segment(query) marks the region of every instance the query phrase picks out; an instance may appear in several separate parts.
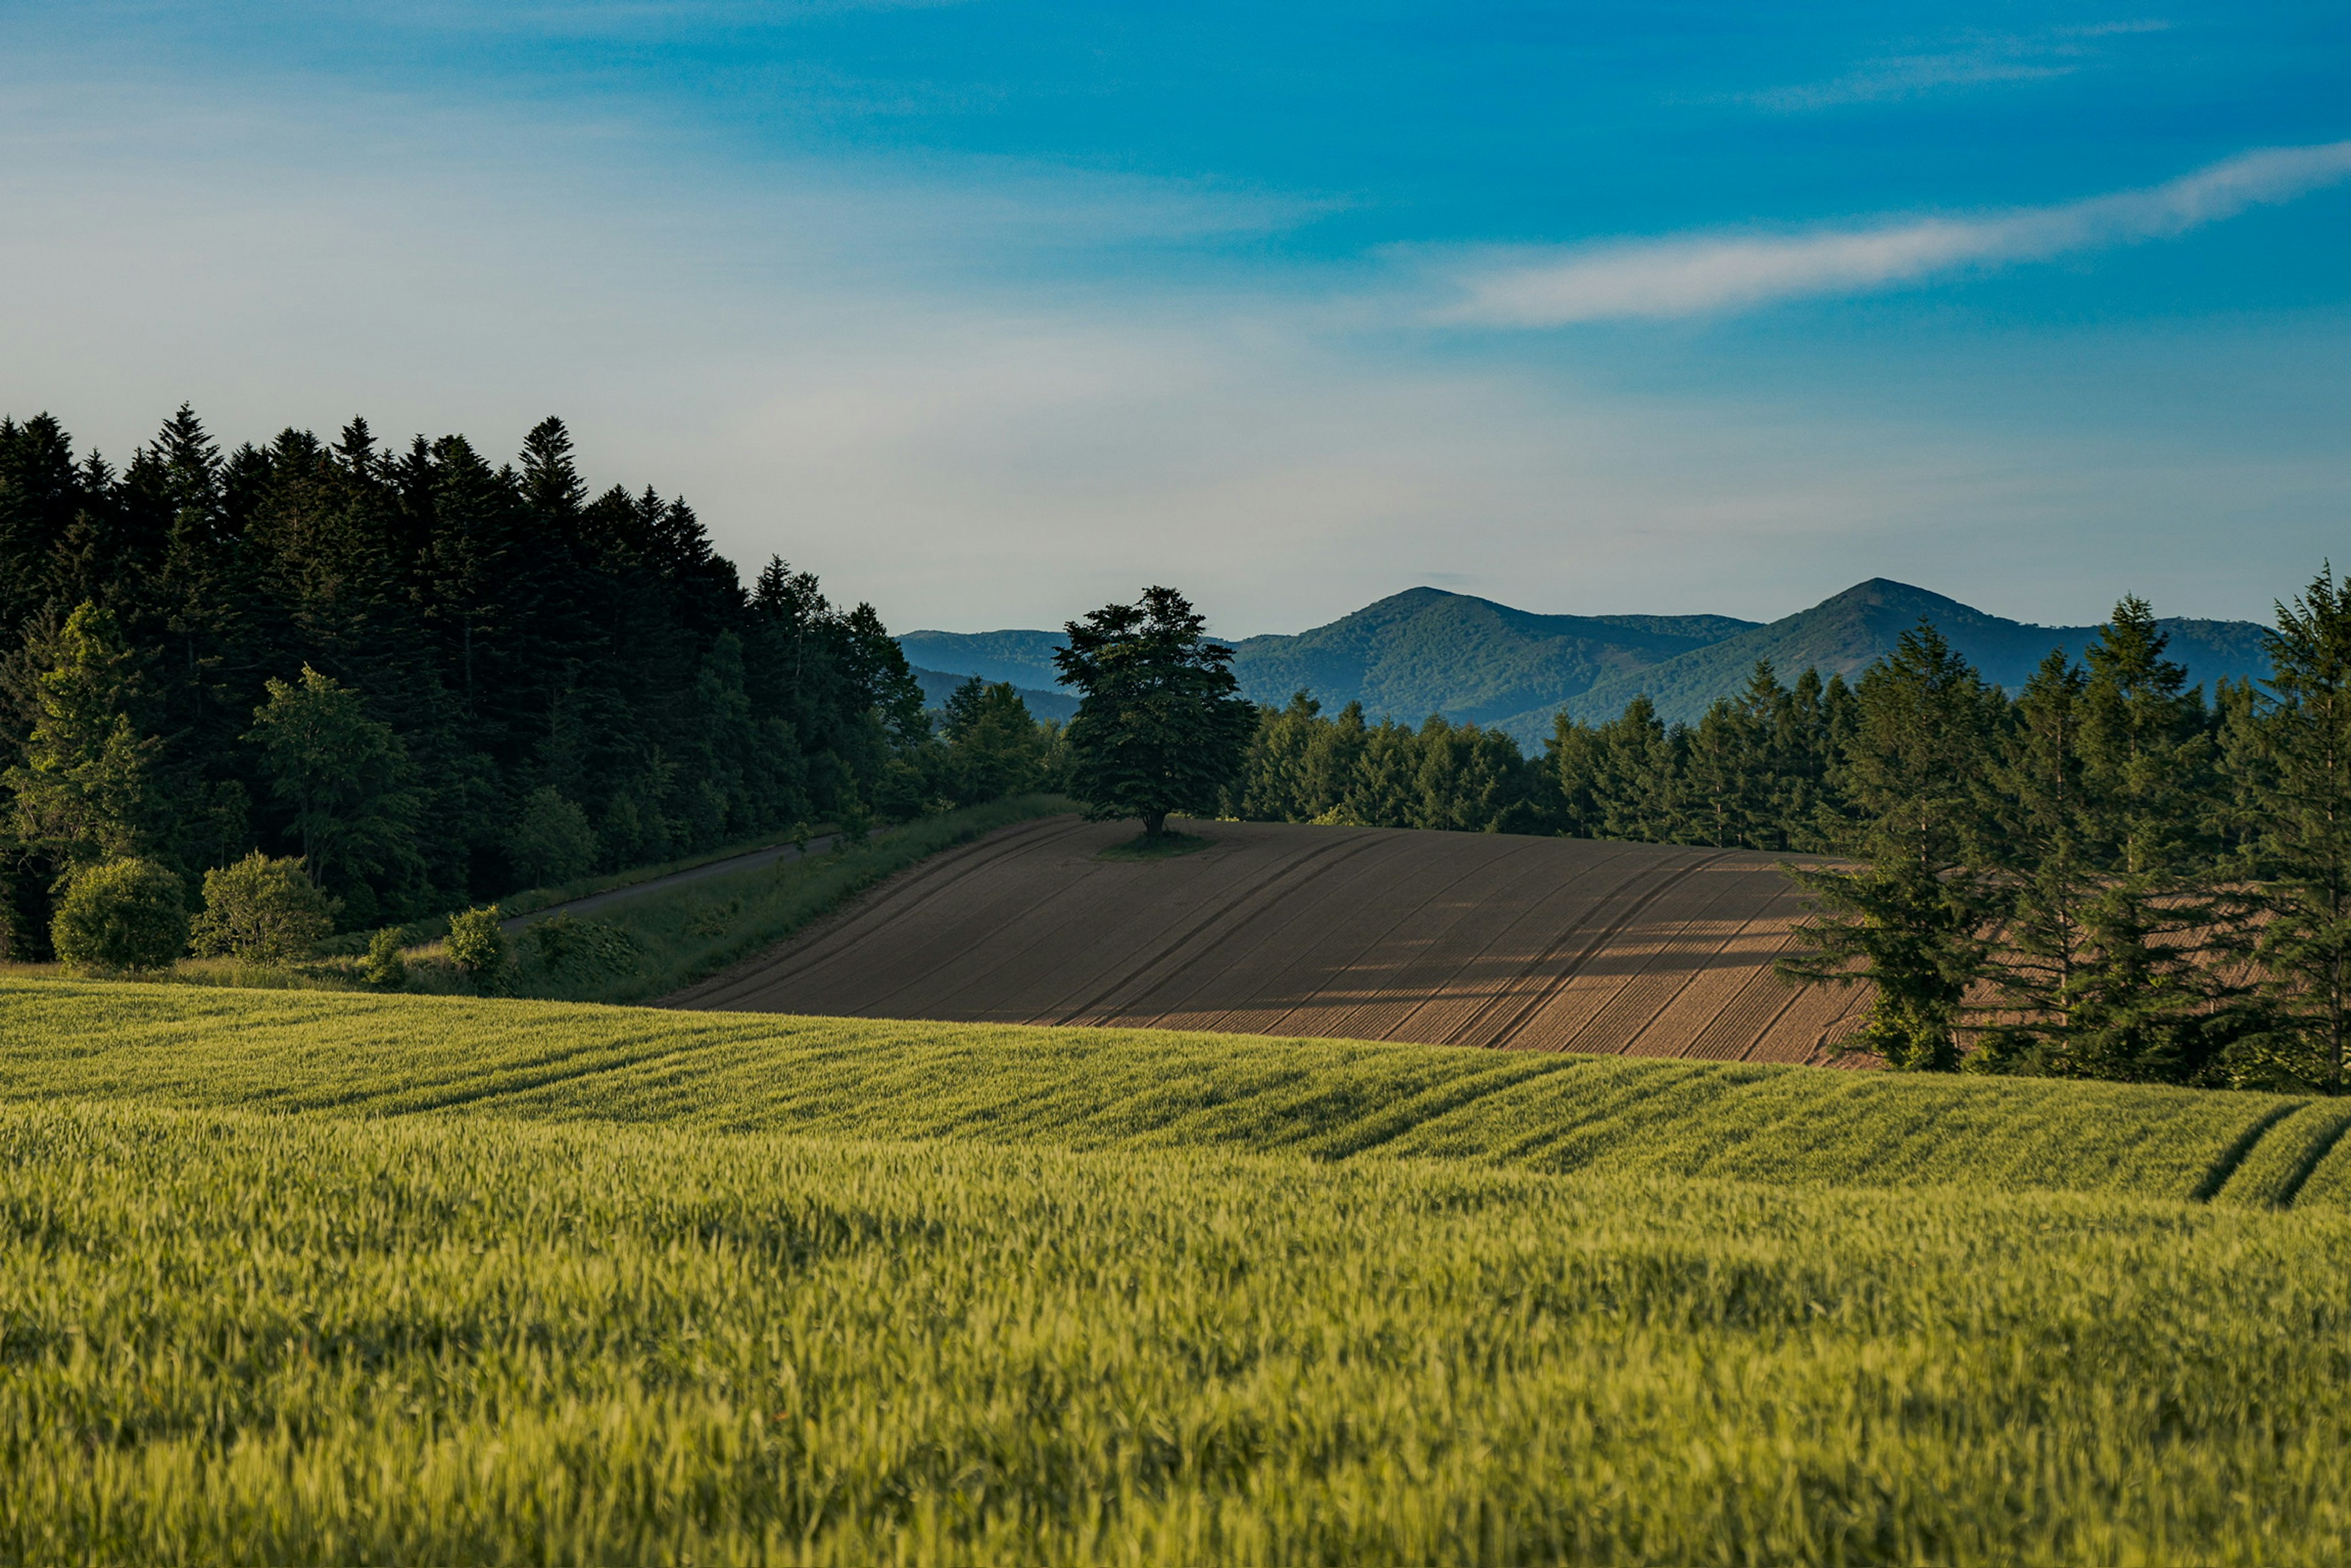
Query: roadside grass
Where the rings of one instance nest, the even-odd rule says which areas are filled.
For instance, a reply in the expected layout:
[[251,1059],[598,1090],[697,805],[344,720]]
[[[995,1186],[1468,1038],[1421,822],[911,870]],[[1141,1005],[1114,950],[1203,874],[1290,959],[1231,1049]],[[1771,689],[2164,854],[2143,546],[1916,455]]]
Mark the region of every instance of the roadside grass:
[[13,1562],[1478,1563],[2330,1563],[2351,1555],[2351,1218],[2068,1194],[1782,1188],[1648,1176],[1551,1177],[1424,1160],[1349,1163],[1168,1148],[1094,1153],[428,1117],[393,1120],[54,1103],[0,1106],[0,1299],[8,1304],[0,1398],[0,1557]]

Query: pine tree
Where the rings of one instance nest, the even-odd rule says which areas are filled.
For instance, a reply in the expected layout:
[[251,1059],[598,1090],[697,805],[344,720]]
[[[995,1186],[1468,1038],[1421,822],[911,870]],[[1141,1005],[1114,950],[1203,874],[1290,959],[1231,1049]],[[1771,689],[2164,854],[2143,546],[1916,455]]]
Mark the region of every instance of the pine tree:
[[2046,1061],[2065,1059],[2071,1049],[2082,977],[2090,960],[2086,910],[2101,892],[2090,834],[2081,729],[2086,677],[2061,649],[2044,658],[2014,706],[2000,766],[1990,775],[1995,823],[1986,841],[1985,862],[2001,879],[2001,922],[1991,969],[2000,992],[2000,1019],[1984,1034],[1979,1067],[2035,1071]]
[[2254,1042],[2235,1076],[2281,1087],[2307,1084],[2342,1092],[2351,1053],[2351,580],[2335,582],[2329,564],[2295,601],[2277,605],[2277,625],[2268,643],[2271,674],[2260,701],[2245,703],[2231,751],[2240,787],[2258,829],[2250,844],[2264,916],[2253,949],[2267,974],[2267,996],[2287,1026],[2283,1035]]
[[2125,1081],[2189,1082],[2203,1071],[2238,1020],[2222,968],[2213,961],[2237,915],[2234,900],[2211,874],[2215,850],[2202,808],[2212,793],[2214,747],[2200,691],[2188,686],[2184,666],[2164,656],[2168,641],[2144,601],[2126,596],[2087,651],[2088,676],[2080,696],[2084,837],[2102,873],[2096,894],[2081,906],[2085,956],[2074,973],[2065,1049],[2044,1059],[2047,1071]]
[[1811,894],[1814,917],[1797,932],[1812,950],[1779,966],[1789,978],[1842,984],[1867,982],[1876,989],[1869,1017],[1851,1047],[1876,1053],[1896,1068],[1950,1071],[1962,1060],[1966,994],[1983,969],[1986,927],[1995,905],[1979,858],[1986,826],[1978,779],[1991,759],[2002,701],[1929,622],[1923,622],[1865,674],[1856,691],[1856,727],[1838,764],[1837,782],[1847,805],[1837,832],[1839,850],[1865,862],[1858,871],[1790,867],[1790,873]]

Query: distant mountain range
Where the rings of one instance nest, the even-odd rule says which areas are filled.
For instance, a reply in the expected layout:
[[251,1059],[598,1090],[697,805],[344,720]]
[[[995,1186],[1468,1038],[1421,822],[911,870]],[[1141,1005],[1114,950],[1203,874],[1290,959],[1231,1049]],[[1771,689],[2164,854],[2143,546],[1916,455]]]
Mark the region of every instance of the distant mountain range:
[[[1074,715],[1079,700],[1067,691],[1025,686],[1018,679],[1012,680],[1032,716],[1062,722]],[[956,674],[914,664],[912,672],[923,692],[926,709],[942,709],[952,692],[977,671]],[[991,682],[1013,677],[985,674],[984,677]],[[914,633],[911,636],[945,635],[936,633]],[[908,640],[901,637],[902,645]]]
[[[1648,695],[1665,719],[1695,722],[1716,698],[1743,689],[1758,659],[1768,659],[1787,682],[1810,667],[1852,678],[1894,647],[1901,632],[1928,618],[1990,681],[2015,691],[2053,647],[2079,657],[2096,627],[2047,627],[1998,618],[1926,590],[1876,578],[1768,625],[1720,616],[1547,616],[1431,588],[1415,588],[1301,634],[1257,636],[1235,642],[1235,671],[1250,699],[1278,705],[1305,688],[1332,711],[1353,699],[1370,715],[1416,723],[1432,712],[1502,729],[1529,744],[1540,743],[1562,707],[1588,721],[1614,716],[1635,695]],[[971,674],[1052,695],[1058,632],[1010,631],[972,634],[916,631],[899,639],[911,662],[925,671]],[[2265,674],[2264,627],[2250,622],[2165,619],[2171,655],[2188,666],[2192,682]]]

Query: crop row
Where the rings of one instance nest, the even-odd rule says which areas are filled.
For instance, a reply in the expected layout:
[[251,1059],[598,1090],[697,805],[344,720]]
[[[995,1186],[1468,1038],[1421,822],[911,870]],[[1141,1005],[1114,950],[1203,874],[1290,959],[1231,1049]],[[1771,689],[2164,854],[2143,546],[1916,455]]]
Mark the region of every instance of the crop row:
[[1341,1158],[1416,1157],[1479,1161],[1543,1172],[1713,1177],[1784,1184],[2107,1191],[2175,1198],[2351,1207],[2351,1143],[2335,1106],[2273,1096],[2035,1080],[1843,1072],[1760,1064],[1577,1057],[1164,1031],[1033,1028],[664,1011],[507,1000],[0,980],[0,1101],[74,1095],[184,1106],[395,1114],[426,1112],[894,1139],[954,1138],[1086,1148],[1214,1148]]
[[352,1120],[80,1104],[1,1107],[0,1557],[9,1561],[1689,1562],[2339,1561],[2351,1551],[2351,1219],[2068,1194],[1891,1193],[1542,1176],[1416,1162],[860,1143],[478,1119]]

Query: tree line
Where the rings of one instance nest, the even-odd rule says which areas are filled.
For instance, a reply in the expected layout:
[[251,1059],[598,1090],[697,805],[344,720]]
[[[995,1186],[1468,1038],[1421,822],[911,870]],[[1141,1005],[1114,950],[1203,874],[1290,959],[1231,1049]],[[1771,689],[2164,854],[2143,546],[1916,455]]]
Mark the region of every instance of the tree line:
[[0,957],[47,957],[58,900],[78,874],[133,860],[184,887],[258,851],[297,860],[347,931],[408,920],[593,871],[664,860],[804,821],[911,815],[943,800],[985,799],[1041,778],[1051,745],[1008,689],[959,691],[939,735],[904,657],[871,605],[836,606],[813,577],[773,558],[747,586],[683,499],[618,487],[591,494],[559,420],[539,423],[513,462],[495,462],[460,434],[387,447],[358,419],[329,443],[297,429],[225,452],[184,406],[120,467],[75,447],[54,418],[0,421]]
[[2351,587],[2323,572],[2298,599],[2279,606],[2266,680],[2189,686],[2145,601],[2126,597],[2078,663],[2055,650],[2018,694],[1991,686],[1925,622],[1851,684],[1808,670],[1789,685],[1767,664],[1692,725],[1665,724],[1645,699],[1602,724],[1561,716],[1541,756],[1475,724],[1368,722],[1357,704],[1331,716],[1303,692],[1281,708],[1266,707],[1221,807],[1241,819],[1566,835],[1839,856],[1845,865],[1791,863],[1813,901],[1807,953],[1782,967],[1792,978],[1874,984],[1874,1007],[1853,1045],[1900,1067],[2003,1071],[2131,1081],[2341,1090],[2351,1044]]

